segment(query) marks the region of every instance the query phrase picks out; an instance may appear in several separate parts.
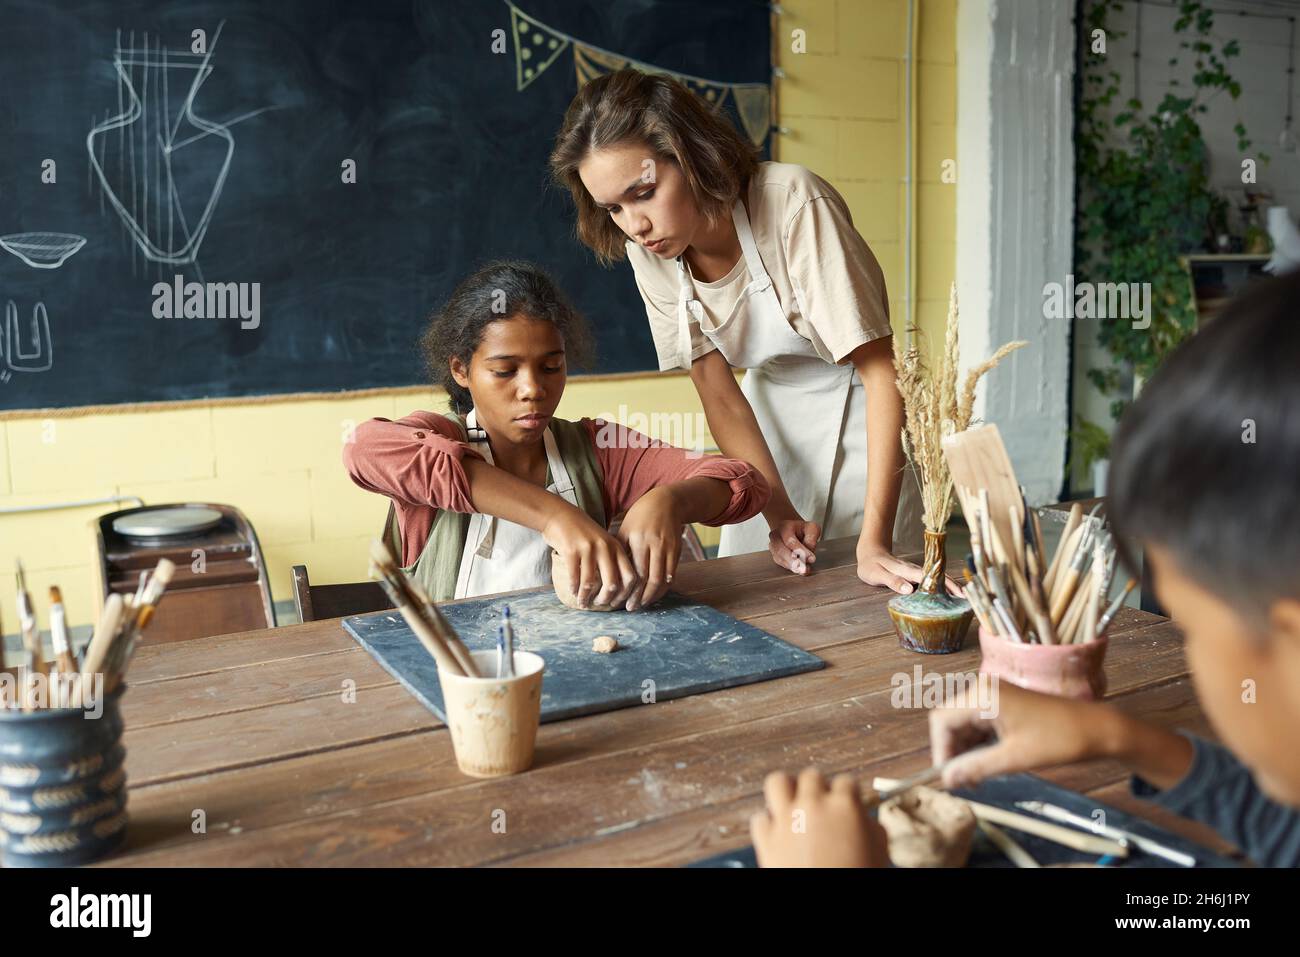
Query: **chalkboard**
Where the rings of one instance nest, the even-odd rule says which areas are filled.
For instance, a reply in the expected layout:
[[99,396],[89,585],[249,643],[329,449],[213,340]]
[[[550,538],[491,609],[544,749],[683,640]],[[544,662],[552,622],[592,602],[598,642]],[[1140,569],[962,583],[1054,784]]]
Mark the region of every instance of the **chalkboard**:
[[[656,702],[793,675],[826,667],[820,658],[720,611],[671,593],[649,608],[634,612],[618,611],[598,613],[565,608],[550,587],[438,606],[470,651],[494,650],[503,604],[511,608],[516,650],[536,653],[545,660],[540,719],[542,723]],[[445,721],[442,692],[435,664],[397,610],[344,618],[343,627],[424,706]],[[612,653],[593,653],[592,642],[597,635],[613,636],[621,647]]]
[[769,7],[754,0],[514,0],[283,0],[97,2],[0,0],[0,301],[6,308],[0,339],[0,408],[14,409],[399,386],[425,381],[415,341],[429,312],[479,263],[501,257],[527,258],[550,270],[597,331],[598,372],[655,369],[654,351],[629,266],[603,270],[574,237],[569,199],[549,184],[545,161],[582,66],[598,70],[611,52],[668,70],[731,84],[766,84],[770,69]]

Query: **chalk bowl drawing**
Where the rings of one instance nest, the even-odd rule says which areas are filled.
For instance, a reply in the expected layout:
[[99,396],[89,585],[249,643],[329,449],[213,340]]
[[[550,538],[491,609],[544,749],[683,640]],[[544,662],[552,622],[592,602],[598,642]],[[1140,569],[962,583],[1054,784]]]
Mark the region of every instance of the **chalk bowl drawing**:
[[234,152],[234,139],[229,127],[275,107],[264,107],[220,123],[196,113],[195,100],[214,69],[212,62],[225,21],[218,26],[204,54],[170,50],[144,33],[138,46],[132,30],[124,47],[119,29],[112,62],[118,78],[119,113],[94,124],[85,141],[94,177],[137,248],[147,260],[169,264],[194,264],[219,202]]
[[86,241],[85,237],[71,234],[51,232],[28,232],[0,236],[0,247],[11,253],[33,268],[52,269],[58,268],[85,245]]
[[[5,363],[10,371],[31,373],[42,372],[51,368],[53,363],[53,345],[46,308],[43,302],[38,302],[34,308],[30,328],[32,351],[23,350],[18,308],[13,299],[6,303],[4,347]],[[7,371],[0,377],[0,381],[8,382],[9,376]]]

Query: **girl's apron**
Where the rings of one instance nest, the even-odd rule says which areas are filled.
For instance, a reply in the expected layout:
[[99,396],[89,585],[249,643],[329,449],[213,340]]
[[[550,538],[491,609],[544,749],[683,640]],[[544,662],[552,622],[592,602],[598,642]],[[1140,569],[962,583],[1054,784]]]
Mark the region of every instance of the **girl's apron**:
[[[491,516],[438,509],[427,540],[415,563],[404,568],[436,602],[550,584],[550,550],[540,532]],[[550,480],[548,489],[581,508],[602,528],[606,527],[602,477],[588,433],[583,425],[554,418],[544,436]],[[492,462],[490,447],[472,412],[463,421],[454,414],[447,417],[465,430],[466,438],[487,461]],[[391,501],[382,537],[394,555],[402,556],[403,546],[395,511]]]
[[[694,321],[732,367],[747,369],[741,388],[752,408],[794,508],[806,520],[822,525],[822,540],[860,534],[866,490],[866,414],[864,390],[853,366],[828,363],[817,354],[811,342],[793,330],[759,254],[744,206],[738,198],[731,212],[750,278],[732,312],[715,326],[710,325],[684,262],[679,256],[679,345],[686,367],[690,366],[691,345],[690,320]],[[894,532],[895,553],[920,550],[922,529],[917,485],[909,468],[904,474]],[[719,557],[768,549],[769,527],[762,513],[744,522],[722,528]]]
[[[539,586],[551,583],[551,549],[540,532],[492,515],[474,513],[470,516],[467,535],[458,572],[454,599]],[[577,506],[577,497],[549,425],[544,434],[544,443],[551,483],[546,490],[560,495],[569,503]],[[465,423],[469,441],[489,464],[495,464],[486,432],[477,427],[475,413],[471,409]]]

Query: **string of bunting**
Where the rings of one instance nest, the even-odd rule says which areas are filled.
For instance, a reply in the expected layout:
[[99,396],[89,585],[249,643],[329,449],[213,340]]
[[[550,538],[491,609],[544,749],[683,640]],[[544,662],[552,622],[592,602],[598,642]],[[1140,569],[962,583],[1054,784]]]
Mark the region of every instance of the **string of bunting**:
[[766,140],[770,127],[770,86],[760,83],[725,83],[666,69],[594,46],[545,24],[521,10],[509,0],[504,0],[510,11],[516,70],[516,89],[521,92],[558,60],[566,50],[572,49],[577,84],[580,88],[595,77],[629,67],[648,73],[671,76],[683,83],[720,111],[728,101],[732,104],[747,136],[760,148]]

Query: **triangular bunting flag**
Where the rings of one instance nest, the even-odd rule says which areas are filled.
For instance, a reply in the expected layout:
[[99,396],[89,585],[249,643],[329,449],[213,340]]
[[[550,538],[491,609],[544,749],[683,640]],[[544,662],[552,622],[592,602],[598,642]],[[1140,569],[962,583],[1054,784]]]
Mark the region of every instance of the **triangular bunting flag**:
[[737,111],[747,134],[755,145],[761,147],[768,135],[771,126],[770,105],[770,92],[767,86],[734,86],[731,91],[735,100]]
[[510,8],[512,33],[515,51],[517,83],[517,91],[521,91],[545,71],[569,45],[569,39],[525,14],[507,0],[507,4]]
[[630,64],[627,59],[585,45],[574,41],[575,69],[579,88],[598,76],[621,69]]

